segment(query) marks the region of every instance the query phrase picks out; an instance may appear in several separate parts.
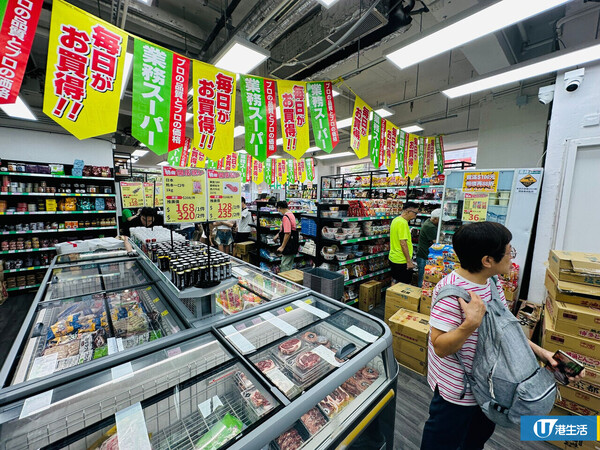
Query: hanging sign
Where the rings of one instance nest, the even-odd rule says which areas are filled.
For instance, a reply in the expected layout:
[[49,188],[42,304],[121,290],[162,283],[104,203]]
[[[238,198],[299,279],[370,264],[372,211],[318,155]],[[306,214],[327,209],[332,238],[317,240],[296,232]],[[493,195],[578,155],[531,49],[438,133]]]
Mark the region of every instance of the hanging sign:
[[369,131],[369,124],[370,114],[372,110],[361,98],[356,96],[353,112],[351,135],[350,141],[351,143],[351,147],[355,152],[359,159],[365,158],[369,152],[369,143],[368,139]]
[[306,181],[306,168],[305,161],[306,160],[302,159],[298,161],[298,168],[299,176],[297,180],[303,183]]
[[0,104],[12,104],[16,102],[21,86],[43,4],[43,0],[0,0]]
[[144,190],[143,186],[141,182],[120,182],[121,197],[122,209],[135,208],[140,208],[144,206]]
[[60,0],[54,0],[53,5],[46,72],[43,112],[80,140],[113,132],[117,129],[117,124],[128,34],[120,29]]
[[315,159],[311,158],[306,160],[306,167],[307,179],[312,182],[314,179],[314,160]]
[[499,172],[465,172],[463,176],[463,184],[462,188],[463,192],[484,192],[493,193],[497,191],[497,187],[499,175]]
[[286,169],[287,182],[290,183],[294,183],[295,181],[294,166],[294,161],[292,160],[286,160]]
[[256,159],[252,157],[253,168],[252,175],[252,179],[254,183],[258,185],[262,183],[264,180],[264,164]]
[[438,172],[443,173],[444,171],[444,167],[445,157],[444,152],[443,137],[438,135],[435,139],[435,147],[437,163],[437,168]]
[[202,222],[207,220],[207,193],[206,170],[197,168],[183,168],[163,166],[164,206],[164,219],[165,223],[173,223]]
[[236,220],[241,218],[241,182],[240,173],[236,171],[214,170],[207,170],[208,183],[209,215],[208,221]]
[[481,222],[486,220],[489,201],[489,193],[472,193],[466,192],[464,195],[464,200],[462,216],[462,222]]
[[185,139],[181,154],[179,163],[177,165],[181,167],[189,167],[190,148],[191,144],[191,140],[189,139]]
[[183,149],[184,148],[180,148],[175,150],[168,153],[167,158],[167,162],[169,166],[179,166]]
[[405,176],[410,177],[412,180],[418,176],[418,136],[409,134],[407,134],[407,138],[406,157],[406,172]]
[[168,150],[171,151],[181,146],[186,138],[187,106],[188,91],[189,85],[190,60],[173,52],[172,57],[171,90],[170,95],[169,137]]
[[309,147],[309,127],[306,115],[306,83],[297,81],[277,80],[277,87],[281,112],[281,120],[284,151],[296,159],[300,159]]
[[370,157],[373,164],[375,168],[381,167],[382,159],[380,159],[380,154],[382,142],[385,146],[385,131],[383,134],[381,133],[382,123],[386,119],[382,119],[378,114],[374,112],[373,114],[372,127],[372,137],[370,141]]
[[264,181],[269,185],[273,184],[272,183],[271,178],[272,175],[271,168],[272,167],[270,158],[264,162]]
[[396,170],[396,162],[397,140],[399,129],[387,120],[386,129],[385,152],[385,165],[387,168],[390,175]]
[[407,140],[408,134],[401,130],[399,130],[399,134],[397,142],[397,163],[399,172],[402,177],[406,177],[406,152]]
[[331,153],[335,147],[339,142],[339,136],[337,126],[337,122],[333,97],[333,88],[331,82],[308,82],[307,87],[313,134],[316,146],[320,148],[327,153]]
[[275,90],[276,86],[274,80],[245,75],[241,75],[240,79],[245,128],[245,148],[251,155],[263,163],[266,158],[276,152],[277,127],[276,112],[276,95]]
[[432,177],[434,174],[434,169],[435,147],[435,137],[430,137],[425,139],[425,143],[424,156],[425,158],[424,165],[425,177]]
[[162,207],[163,203],[162,182],[143,182],[144,190],[144,206],[149,207]]
[[216,161],[234,151],[234,131],[236,83],[236,74],[199,61],[193,60],[193,71],[194,89],[193,93],[194,125],[194,147],[198,148],[210,160]]
[[422,137],[418,137],[418,176],[423,179],[424,173],[424,162],[425,164],[424,155],[424,139],[426,139]]
[[246,182],[247,168],[247,157],[250,155],[242,154],[241,154],[239,159],[238,168],[238,169],[240,173],[242,182]]
[[280,184],[285,185],[287,181],[287,164],[286,160],[282,159],[278,161],[278,176]]
[[193,148],[190,153],[189,162],[189,167],[198,167],[200,155],[200,151],[197,149]]
[[277,185],[279,184],[277,175],[278,165],[278,160],[276,159],[272,159],[270,160],[271,166],[271,185]]

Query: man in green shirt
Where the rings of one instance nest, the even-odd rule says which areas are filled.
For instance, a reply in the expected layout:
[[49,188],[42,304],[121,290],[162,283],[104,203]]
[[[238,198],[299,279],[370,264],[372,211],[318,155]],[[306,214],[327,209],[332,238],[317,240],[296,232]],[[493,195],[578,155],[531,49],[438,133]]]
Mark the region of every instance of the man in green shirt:
[[437,231],[439,222],[442,212],[443,211],[439,208],[432,211],[430,219],[426,220],[422,225],[419,236],[418,248],[417,250],[416,259],[418,270],[418,287],[422,287],[425,267],[427,263],[429,248],[435,241],[437,237]]
[[391,274],[395,281],[407,284],[411,282],[414,265],[412,258],[413,256],[413,248],[411,234],[408,222],[416,218],[418,211],[418,205],[413,202],[406,202],[403,206],[402,214],[394,219],[391,224],[390,233],[390,249],[389,258],[391,265]]

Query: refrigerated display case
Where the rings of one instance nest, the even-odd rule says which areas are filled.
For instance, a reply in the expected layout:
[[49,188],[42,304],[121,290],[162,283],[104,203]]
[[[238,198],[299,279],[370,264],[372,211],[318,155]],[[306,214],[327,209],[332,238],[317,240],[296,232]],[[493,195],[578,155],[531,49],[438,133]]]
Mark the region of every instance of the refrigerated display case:
[[[292,300],[276,300],[244,312],[245,317],[235,315],[204,329],[190,329],[173,336],[178,342],[157,341],[158,347],[151,353],[125,361],[118,366],[95,373],[65,380],[52,389],[40,392],[27,388],[0,391],[0,449],[66,448],[70,449],[117,448],[156,449],[286,449],[365,448],[359,441],[366,440],[380,448],[392,449],[396,383],[398,368],[392,352],[392,339],[389,329],[379,320],[310,291]],[[267,353],[275,366],[267,370],[258,364]],[[278,359],[281,348],[295,352]],[[303,362],[303,367],[291,367],[290,359]],[[298,350],[297,343],[294,339],[303,340]],[[285,388],[289,385],[296,386],[294,391]]]

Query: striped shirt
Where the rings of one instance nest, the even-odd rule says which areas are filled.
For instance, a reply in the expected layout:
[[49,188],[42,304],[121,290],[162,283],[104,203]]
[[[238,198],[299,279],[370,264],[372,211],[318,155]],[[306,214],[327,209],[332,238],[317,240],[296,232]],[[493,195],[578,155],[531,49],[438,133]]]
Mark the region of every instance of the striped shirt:
[[[428,347],[428,382],[432,390],[437,386],[442,397],[449,402],[460,405],[467,406],[478,405],[471,390],[467,388],[464,398],[460,399],[464,384],[464,372],[455,354],[442,358],[436,355],[430,337]],[[442,287],[449,284],[460,287],[479,295],[485,303],[491,301],[491,290],[490,280],[484,285],[473,283],[453,272],[443,278],[434,289],[430,321],[432,327],[444,332],[450,331],[461,325],[465,318],[464,314],[457,299],[453,297],[446,298],[434,304],[436,297]],[[472,335],[467,338],[460,351],[463,362],[467,371],[471,373],[478,335],[478,329]],[[500,298],[506,306],[506,301],[501,284],[497,283]]]

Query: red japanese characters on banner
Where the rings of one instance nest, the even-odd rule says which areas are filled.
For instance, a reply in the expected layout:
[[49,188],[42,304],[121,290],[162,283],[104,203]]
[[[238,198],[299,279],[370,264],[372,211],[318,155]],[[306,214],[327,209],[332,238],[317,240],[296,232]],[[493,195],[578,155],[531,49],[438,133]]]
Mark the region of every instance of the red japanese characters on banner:
[[362,111],[361,124],[360,131],[361,129],[361,136],[367,136],[368,128],[370,117],[370,113],[369,109],[365,106]]
[[267,136],[267,158],[276,152],[277,148],[276,139],[277,141],[277,128],[276,105],[276,81],[269,79],[264,79],[264,88],[266,108]]
[[190,156],[190,162],[189,166],[192,167],[197,167],[200,157],[200,153],[198,149],[194,148],[193,148],[191,153]]
[[362,124],[362,108],[357,107],[354,112],[354,122],[359,125],[353,127],[352,132],[352,143],[351,148],[360,148],[361,130],[360,124]]
[[386,163],[392,159],[392,154],[395,154],[396,150],[397,143],[397,139],[396,128],[391,127],[387,130],[386,143],[386,154],[385,152]]
[[233,87],[233,77],[224,74],[220,72],[216,74],[216,83],[204,78],[198,80],[198,94],[197,98],[198,106],[198,129],[201,134],[199,142],[199,147],[211,150],[214,142],[216,127],[216,122],[223,125],[231,121],[231,114]]
[[281,94],[283,101],[281,105],[281,113],[283,118],[284,124],[284,128],[283,132],[287,138],[287,147],[286,151],[290,152],[296,149],[296,128],[294,110],[294,99],[292,94],[288,93],[283,93],[285,94]]
[[186,129],[186,118],[189,74],[190,68],[190,60],[174,53],[172,67],[171,101],[170,114],[169,141],[168,151],[180,148],[185,139]]
[[304,181],[306,176],[305,160],[303,159],[302,159],[298,161],[298,175],[297,181]]
[[15,103],[21,86],[43,4],[43,0],[9,0],[1,3],[5,3],[6,7],[0,31],[0,104],[10,104]]
[[253,169],[254,171],[253,164],[253,160],[252,156],[248,154],[249,155],[246,155],[247,160],[246,165],[247,169],[246,174],[246,182],[250,182],[252,180],[253,176]]
[[190,138],[186,138],[183,145],[179,166],[182,167],[187,167],[188,163],[189,155],[191,144],[191,140]]
[[383,164],[385,156],[386,143],[387,135],[387,120],[384,118],[381,119],[380,136],[379,156],[378,159],[378,167],[381,167]]
[[301,128],[305,123],[306,116],[305,99],[305,91],[304,86],[295,85],[293,89],[294,102],[294,106],[296,118],[296,125]]
[[328,120],[331,139],[333,149],[339,142],[339,135],[337,125],[337,120],[335,110],[335,106],[333,98],[333,88],[331,82],[324,82],[324,88],[327,107],[328,115]]
[[223,158],[217,161],[217,169],[224,169],[225,164],[224,163],[224,159],[226,158]]
[[272,186],[273,186],[278,178],[277,174],[278,166],[278,161],[275,159],[271,159],[271,178],[270,182]]

